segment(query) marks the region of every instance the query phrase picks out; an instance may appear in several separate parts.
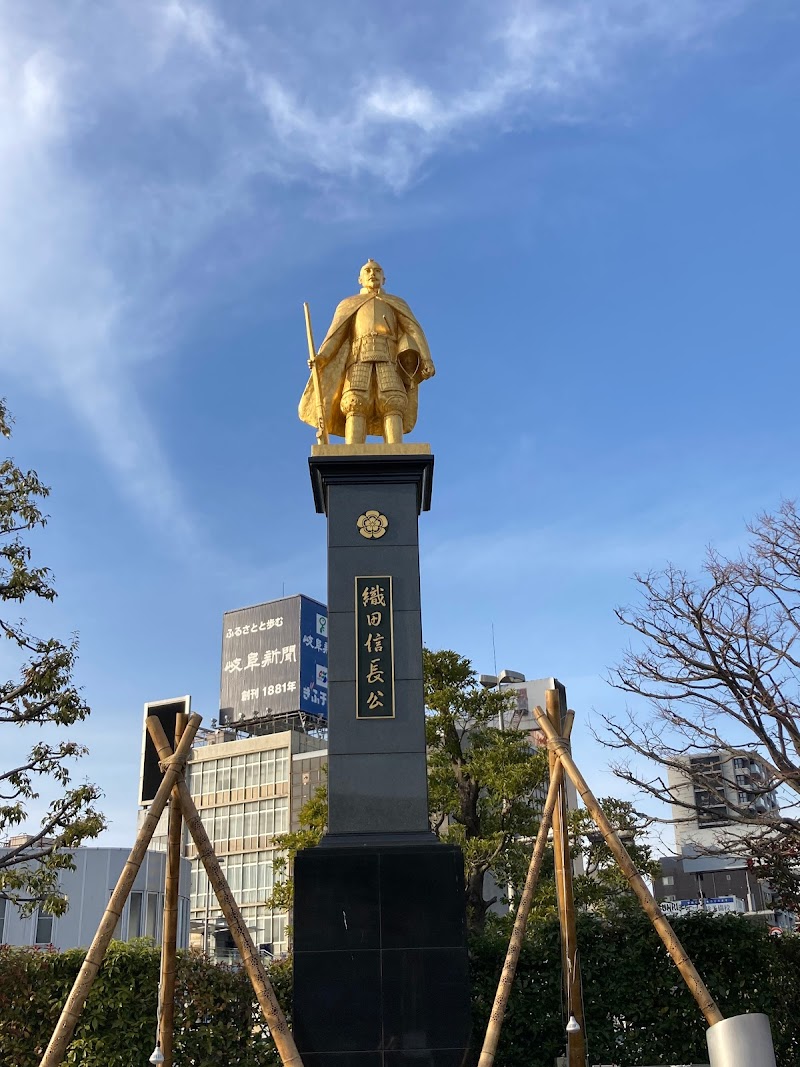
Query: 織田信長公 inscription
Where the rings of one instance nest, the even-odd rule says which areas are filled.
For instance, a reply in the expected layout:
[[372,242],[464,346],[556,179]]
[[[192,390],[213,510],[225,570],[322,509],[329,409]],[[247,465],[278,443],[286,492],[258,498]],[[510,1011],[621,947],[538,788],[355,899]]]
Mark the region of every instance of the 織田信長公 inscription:
[[356,650],[356,718],[393,718],[395,714],[394,685],[392,594],[392,578],[388,576],[360,576],[355,579]]

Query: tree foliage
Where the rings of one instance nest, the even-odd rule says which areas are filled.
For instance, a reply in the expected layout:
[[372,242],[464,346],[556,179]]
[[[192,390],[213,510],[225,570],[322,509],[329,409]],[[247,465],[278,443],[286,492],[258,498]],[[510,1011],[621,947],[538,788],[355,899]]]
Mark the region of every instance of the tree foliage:
[[[468,926],[472,930],[483,929],[487,911],[498,896],[485,893],[488,872],[492,871],[497,885],[521,888],[539,821],[547,775],[547,756],[534,748],[528,735],[513,728],[512,705],[509,696],[480,687],[470,662],[451,650],[427,651],[423,653],[431,827],[441,840],[458,844],[464,852]],[[498,728],[501,710],[512,728],[504,730]]]
[[[586,809],[578,808],[569,812],[569,830],[574,852],[583,858],[584,874],[574,880],[574,893],[576,906],[606,915],[620,911],[638,910],[640,905],[604,838]],[[640,874],[651,879],[660,874],[660,866],[654,858],[646,835],[652,820],[636,811],[631,802],[611,797],[599,798],[600,806],[614,829],[620,837]]]
[[[16,677],[0,682],[0,723],[10,727],[27,728],[36,738],[26,757],[7,770],[0,770],[0,839],[24,827],[31,802],[38,801],[44,782],[57,785],[57,793],[36,829],[19,845],[0,852],[0,895],[30,910],[38,903],[55,914],[62,913],[67,904],[58,891],[58,871],[71,867],[70,850],[102,831],[105,821],[93,805],[100,792],[93,784],[71,785],[70,762],[86,753],[84,747],[72,741],[51,742],[39,736],[51,726],[69,726],[86,718],[90,711],[72,680],[77,648],[76,637],[65,643],[58,639],[36,637],[27,630],[24,620],[8,618],[6,608],[30,601],[54,601],[56,594],[49,568],[34,565],[25,535],[48,522],[40,506],[49,493],[34,471],[22,471],[9,456],[0,463],[0,607],[4,608],[0,622],[0,634],[8,640],[17,669]],[[0,436],[10,437],[11,421],[4,402],[0,399]]]
[[[648,776],[634,769],[626,758],[616,767],[617,773],[663,802],[685,804],[689,819],[695,815],[693,802],[675,797],[668,781],[669,768],[686,774],[686,755],[726,751],[732,758],[757,753],[768,772],[761,782],[754,778],[745,785],[746,797],[730,797],[713,767],[689,769],[690,777],[709,803],[699,813],[711,815],[713,806],[724,801],[738,833],[720,837],[720,847],[757,856],[783,878],[789,893],[800,888],[794,875],[800,850],[800,519],[795,503],[785,502],[775,514],[763,514],[749,528],[749,545],[735,558],[710,549],[697,578],[674,566],[636,576],[641,598],[635,606],[617,609],[618,619],[636,635],[621,663],[612,673],[612,685],[649,703],[650,717],[641,715],[641,701],[624,715],[607,716],[607,743],[628,754],[635,753],[657,763],[661,769]],[[781,810],[769,807],[768,799],[777,790]]]
[[[260,1013],[245,971],[214,964],[199,953],[179,953],[177,959],[174,1060],[181,1064],[235,1064],[241,1067],[278,1067],[280,1060]],[[64,1061],[69,1067],[101,1064],[105,1067],[128,1067],[132,1064],[146,1064],[155,1045],[158,979],[160,951],[145,939],[128,943],[112,942],[92,989]],[[17,1067],[37,1067],[86,953],[79,949],[56,953],[0,947],[0,1062]],[[291,963],[284,961],[269,965],[270,979],[285,1010],[291,1010]]]
[[[424,652],[424,665],[431,829],[441,840],[458,844],[464,852],[468,920],[471,931],[483,929],[488,910],[509,887],[514,899],[521,892],[539,822],[547,780],[547,754],[533,747],[527,734],[514,730],[514,698],[479,686],[470,662],[453,651]],[[635,905],[634,897],[599,832],[585,809],[570,812],[570,831],[574,855],[582,854],[586,873],[574,880],[575,905],[602,913]],[[299,812],[299,830],[277,836],[276,880],[268,905],[277,909],[291,909],[293,898],[292,866],[297,851],[319,844],[327,826],[327,785],[320,785]],[[631,803],[608,797],[600,803],[643,874],[653,877],[658,871],[645,837],[649,821],[636,813]],[[557,914],[552,847],[548,846],[532,909],[533,918],[541,920]],[[511,729],[501,730],[497,725],[501,709]]]
[[[573,874],[573,898],[577,911],[608,917],[637,912],[640,905],[591,816],[583,807],[568,812],[571,859],[581,858],[584,874]],[[651,820],[637,812],[632,803],[611,797],[599,799],[600,805],[613,827],[621,837],[639,872],[650,879],[660,873],[660,866],[653,858],[647,835]],[[557,919],[558,911],[553,845],[550,841],[546,846],[539,877],[532,900],[529,921],[533,925]],[[491,916],[493,928],[507,938],[511,933],[514,917],[513,912],[506,916]],[[526,863],[532,851],[528,846]]]
[[275,839],[276,858],[274,864],[274,883],[273,890],[266,903],[270,907],[276,910],[292,910],[294,892],[292,875],[294,859],[298,851],[317,845],[324,834],[327,824],[327,782],[319,785],[298,812],[299,830],[277,835]]

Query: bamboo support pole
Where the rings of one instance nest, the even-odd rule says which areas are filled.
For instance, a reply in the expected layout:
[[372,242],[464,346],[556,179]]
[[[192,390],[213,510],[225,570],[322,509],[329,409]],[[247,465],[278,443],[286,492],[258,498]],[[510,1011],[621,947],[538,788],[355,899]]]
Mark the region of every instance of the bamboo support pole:
[[[178,785],[183,816],[201,859],[251,983],[284,1067],[303,1067],[295,1042],[260,957],[229,887],[185,780],[181,778]],[[159,720],[151,716],[147,722],[149,732],[162,762],[169,758],[172,750]]]
[[[567,1067],[586,1067],[586,1041],[579,953],[578,949],[573,886],[573,874],[569,843],[566,790],[562,784],[553,815],[554,874],[559,917],[563,989],[567,1017],[573,1016],[581,1029],[567,1035]],[[546,690],[545,696],[547,717],[557,735],[562,738],[562,711],[559,689]],[[560,764],[553,750],[549,747],[548,756],[551,778]],[[574,712],[569,720],[571,730]]]
[[639,901],[643,909],[650,919],[702,1012],[709,1026],[713,1026],[724,1018],[710,993],[652,894],[647,887],[619,837],[611,825],[572,757],[563,739],[559,737],[540,706],[533,709],[539,725],[581,796],[586,807],[602,834],[609,848]]
[[478,1067],[492,1067],[494,1060],[524,938],[525,930],[544,855],[553,814],[558,799],[563,777],[563,769],[558,762],[551,776],[547,795],[523,890],[519,902],[512,932],[486,1031]]
[[[178,914],[182,827],[182,818],[179,791],[176,786],[172,791],[168,809],[169,813],[165,887],[162,932],[162,949],[159,988],[159,1011],[158,1042],[164,1058],[164,1067],[173,1067],[174,1019]],[[174,749],[177,749],[186,725],[187,716],[180,712],[176,717]]]
[[199,715],[192,715],[179,745],[166,770],[161,784],[143,822],[127,861],[114,890],[94,938],[63,1008],[47,1048],[40,1062],[40,1067],[60,1067],[82,1011],[146,852],[174,785],[181,779],[196,732],[202,720]]
[[319,368],[317,361],[317,355],[314,343],[308,302],[303,302],[309,354],[308,362],[311,372],[314,387],[318,424],[317,433],[318,443],[329,444],[329,437],[325,421],[324,404]]

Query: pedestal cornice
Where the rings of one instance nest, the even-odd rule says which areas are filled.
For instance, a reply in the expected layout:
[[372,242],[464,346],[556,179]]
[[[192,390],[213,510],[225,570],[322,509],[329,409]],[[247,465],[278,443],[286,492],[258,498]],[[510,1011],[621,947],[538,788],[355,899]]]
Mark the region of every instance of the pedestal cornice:
[[417,488],[417,513],[430,510],[434,460],[428,444],[391,445],[370,444],[354,446],[342,445],[322,445],[313,447],[309,463],[316,512],[328,515],[328,487],[336,485],[383,484],[413,483]]

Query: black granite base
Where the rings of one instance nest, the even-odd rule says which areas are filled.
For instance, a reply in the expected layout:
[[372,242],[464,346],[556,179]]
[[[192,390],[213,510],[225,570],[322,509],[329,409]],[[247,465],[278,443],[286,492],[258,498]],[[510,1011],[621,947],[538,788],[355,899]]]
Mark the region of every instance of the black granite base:
[[295,860],[294,951],[294,1037],[306,1067],[466,1067],[470,1062],[470,1001],[463,886],[463,859],[459,848],[438,843],[364,844],[353,847],[329,845],[300,852]]

